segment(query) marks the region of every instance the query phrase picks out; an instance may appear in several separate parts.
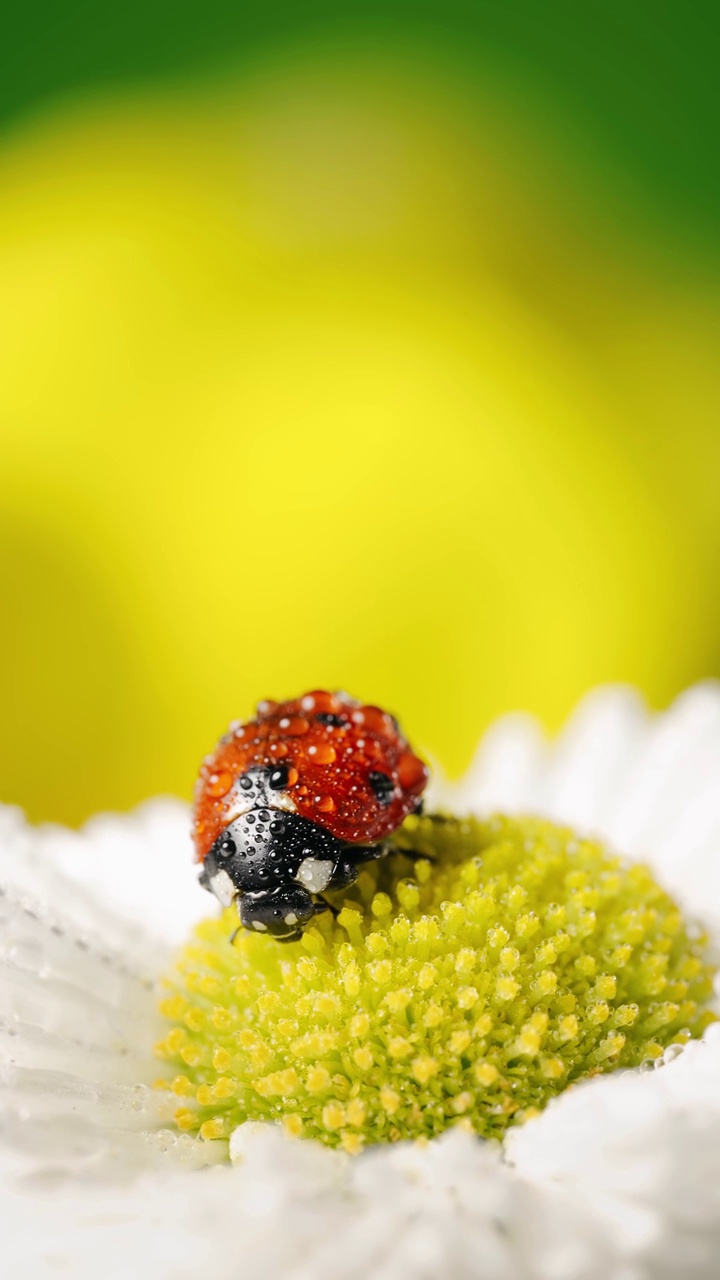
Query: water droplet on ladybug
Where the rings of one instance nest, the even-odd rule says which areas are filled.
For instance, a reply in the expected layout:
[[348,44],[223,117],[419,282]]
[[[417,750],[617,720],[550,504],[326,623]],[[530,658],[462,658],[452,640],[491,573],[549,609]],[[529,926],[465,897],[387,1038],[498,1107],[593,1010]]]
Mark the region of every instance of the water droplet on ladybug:
[[308,732],[310,725],[308,720],[304,717],[293,717],[289,722],[286,728],[287,734],[291,736],[301,736]]
[[267,699],[259,702],[256,709],[259,716],[270,716],[277,710],[278,703]]
[[207,788],[207,794],[213,798],[219,798],[227,794],[232,787],[233,779],[231,774],[225,770],[219,773],[211,775],[208,781]]
[[320,743],[311,745],[308,749],[308,756],[312,758],[315,763],[324,765],[333,763],[336,758],[336,750],[329,744]]
[[398,765],[398,775],[401,786],[406,790],[412,790],[424,786],[427,776],[427,768],[419,758],[410,753],[405,753],[400,758]]
[[336,806],[333,797],[329,795],[315,795],[313,802],[319,811],[325,813],[330,813],[334,811]]
[[363,710],[363,719],[361,723],[373,733],[386,734],[387,728],[385,713],[379,708],[375,706],[366,706]]
[[280,790],[285,788],[289,783],[289,775],[290,771],[286,765],[281,765],[271,771],[268,781],[269,786],[275,790]]

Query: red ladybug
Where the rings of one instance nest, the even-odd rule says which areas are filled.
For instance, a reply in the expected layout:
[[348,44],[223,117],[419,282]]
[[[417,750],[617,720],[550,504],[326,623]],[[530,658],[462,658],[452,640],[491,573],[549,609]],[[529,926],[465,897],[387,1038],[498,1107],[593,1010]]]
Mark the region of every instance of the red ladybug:
[[254,721],[234,723],[202,766],[195,793],[194,840],[198,860],[204,864],[200,880],[225,905],[236,902],[242,926],[288,941],[298,938],[311,918],[330,906],[322,894],[352,884],[363,862],[381,857],[388,851],[381,841],[396,829],[408,814],[418,810],[429,773],[424,763],[413,753],[394,718],[377,707],[364,705],[343,693],[317,691],[284,703],[260,702]]

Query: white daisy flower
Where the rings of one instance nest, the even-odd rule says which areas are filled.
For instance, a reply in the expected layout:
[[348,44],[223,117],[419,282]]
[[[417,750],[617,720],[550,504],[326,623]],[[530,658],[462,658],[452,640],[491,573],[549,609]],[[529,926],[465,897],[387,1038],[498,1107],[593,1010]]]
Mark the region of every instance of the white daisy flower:
[[[712,1024],[700,1039],[673,1043],[654,1063],[589,1079],[567,1089],[496,1142],[485,1142],[458,1125],[426,1143],[376,1144],[357,1156],[310,1141],[289,1141],[278,1126],[245,1122],[225,1143],[200,1140],[174,1127],[172,1095],[152,1088],[159,1071],[150,1047],[167,1032],[157,1008],[157,980],[207,907],[191,866],[188,810],[180,802],[156,799],[126,817],[98,816],[79,833],[48,827],[32,830],[15,809],[0,809],[0,1073],[0,1204],[6,1272],[14,1280],[73,1277],[229,1280],[247,1274],[308,1280],[419,1280],[437,1276],[541,1280],[648,1280],[652,1277],[715,1277],[720,1243],[720,1031]],[[466,778],[457,785],[437,783],[431,800],[457,813],[535,814],[573,827],[650,866],[657,881],[720,948],[720,687],[705,685],[689,691],[665,714],[651,715],[632,691],[608,688],[586,698],[557,742],[548,743],[533,719],[509,716],[490,729]]]

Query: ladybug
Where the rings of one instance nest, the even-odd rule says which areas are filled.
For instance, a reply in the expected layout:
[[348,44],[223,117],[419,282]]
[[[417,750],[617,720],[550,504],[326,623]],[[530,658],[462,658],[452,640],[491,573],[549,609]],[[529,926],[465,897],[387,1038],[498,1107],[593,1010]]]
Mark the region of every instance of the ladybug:
[[301,936],[304,926],[318,913],[333,908],[323,894],[352,885],[363,862],[380,858],[390,850],[382,842],[413,812],[418,812],[429,774],[426,766],[411,750],[394,717],[377,707],[363,704],[344,693],[314,691],[292,701],[259,703],[254,720],[234,723],[202,765],[195,792],[193,837],[198,861],[203,864],[199,882],[226,906],[236,903],[241,926],[288,942]]

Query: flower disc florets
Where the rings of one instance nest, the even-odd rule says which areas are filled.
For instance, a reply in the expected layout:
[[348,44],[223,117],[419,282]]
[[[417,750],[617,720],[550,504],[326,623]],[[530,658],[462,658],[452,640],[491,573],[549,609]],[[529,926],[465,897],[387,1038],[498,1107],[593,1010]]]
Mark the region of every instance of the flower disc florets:
[[[706,937],[686,924],[679,909],[643,866],[626,863],[599,844],[542,820],[496,817],[488,821],[410,818],[395,838],[397,853],[367,868],[344,898],[339,917],[324,916],[291,945],[243,932],[228,943],[236,922],[233,912],[203,923],[181,956],[161,1011],[174,1025],[157,1049],[177,1073],[167,1084],[183,1100],[175,1115],[178,1126],[212,1140],[226,1138],[244,1120],[281,1121],[287,1132],[357,1152],[363,1144],[434,1135],[459,1122],[486,1137],[501,1137],[507,1127],[530,1116],[574,1080],[660,1057],[665,1047],[700,1034],[713,1015],[702,1008],[712,993],[712,969],[705,954]],[[408,861],[402,849],[420,850],[433,860]]]

